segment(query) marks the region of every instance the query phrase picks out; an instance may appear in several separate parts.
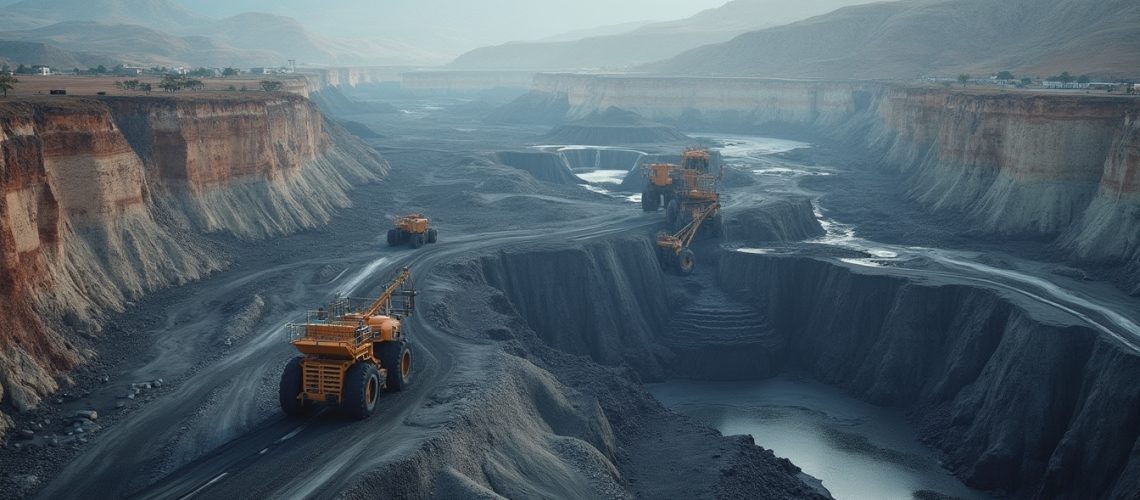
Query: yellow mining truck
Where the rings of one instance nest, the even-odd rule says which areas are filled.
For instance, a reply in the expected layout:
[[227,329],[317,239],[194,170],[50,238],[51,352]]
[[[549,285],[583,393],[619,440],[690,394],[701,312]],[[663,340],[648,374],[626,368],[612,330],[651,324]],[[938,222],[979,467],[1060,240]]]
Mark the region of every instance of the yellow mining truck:
[[389,230],[387,234],[387,241],[390,246],[396,246],[408,243],[414,248],[420,248],[426,243],[436,244],[438,236],[436,229],[430,227],[431,220],[421,213],[415,213],[395,219],[395,228]]
[[353,418],[362,419],[371,415],[376,406],[381,390],[400,391],[411,381],[412,356],[401,322],[414,312],[416,291],[409,286],[410,271],[405,267],[389,284],[379,298],[373,301],[338,297],[325,308],[307,312],[304,322],[287,325],[291,343],[302,355],[288,361],[281,378],[279,396],[282,409],[287,415],[302,415],[319,405],[336,406]]

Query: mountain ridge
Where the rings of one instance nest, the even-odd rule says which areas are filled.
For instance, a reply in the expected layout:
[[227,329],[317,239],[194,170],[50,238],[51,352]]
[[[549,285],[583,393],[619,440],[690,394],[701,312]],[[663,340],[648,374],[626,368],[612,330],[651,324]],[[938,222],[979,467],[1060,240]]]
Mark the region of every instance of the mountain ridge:
[[846,5],[868,2],[872,0],[802,0],[791,7],[778,0],[733,0],[717,8],[708,9],[686,19],[654,23],[621,34],[589,37],[572,41],[514,42],[475,49],[457,57],[449,66],[459,69],[515,69],[538,70],[616,69],[647,63],[679,54],[686,50],[703,45],[723,42],[749,30],[791,22],[827,12]]
[[918,0],[847,7],[828,14],[786,25],[746,33],[724,43],[696,48],[678,56],[638,67],[642,71],[698,75],[844,79],[910,79],[928,75],[952,77],[960,73],[987,75],[1007,69],[1021,75],[1045,77],[1065,71],[1107,77],[1135,77],[1140,64],[1140,4],[1125,0],[1108,0],[1092,4],[1076,0]]

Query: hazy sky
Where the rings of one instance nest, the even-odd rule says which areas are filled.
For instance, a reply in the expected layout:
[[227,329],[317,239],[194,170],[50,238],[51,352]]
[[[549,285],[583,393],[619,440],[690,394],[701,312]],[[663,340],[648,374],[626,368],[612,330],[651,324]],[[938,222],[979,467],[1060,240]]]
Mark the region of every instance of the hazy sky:
[[193,10],[213,16],[225,16],[248,11],[270,12],[295,17],[312,28],[323,33],[374,38],[394,37],[422,46],[433,46],[440,49],[465,45],[470,48],[509,41],[541,39],[567,31],[644,20],[670,20],[688,17],[702,10],[723,5],[726,0],[392,0],[179,0]]

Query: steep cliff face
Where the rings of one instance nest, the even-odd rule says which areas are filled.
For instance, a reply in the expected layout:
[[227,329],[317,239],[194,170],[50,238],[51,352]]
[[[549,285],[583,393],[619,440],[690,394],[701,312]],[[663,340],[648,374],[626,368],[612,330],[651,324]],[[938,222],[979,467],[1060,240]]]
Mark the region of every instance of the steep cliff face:
[[483,260],[481,273],[487,284],[504,292],[510,303],[503,305],[518,313],[545,343],[563,352],[590,357],[599,363],[611,365],[627,363],[645,376],[660,380],[666,371],[661,362],[662,348],[652,341],[655,332],[663,329],[668,315],[668,299],[651,243],[641,238],[575,248],[531,248],[508,252]]
[[1140,157],[1137,152],[1137,132],[1140,103],[1133,99],[1062,94],[974,91],[855,82],[832,82],[729,78],[643,77],[541,74],[536,77],[532,93],[516,102],[513,112],[528,119],[577,119],[614,106],[663,122],[790,135],[823,137],[848,142],[873,152],[885,166],[903,173],[911,196],[934,210],[961,215],[979,229],[997,235],[1054,239],[1079,259],[1128,267],[1140,274],[1140,235],[1136,231],[1140,202],[1136,189]]
[[1072,226],[1084,212],[1106,172],[1106,161],[1117,137],[1122,131],[1122,106],[1129,101],[1078,96],[990,95],[961,94],[932,89],[890,88],[882,96],[877,110],[879,119],[878,135],[871,138],[886,152],[885,161],[910,173],[912,197],[938,210],[963,211],[989,231],[1002,234],[1055,235]]
[[[1064,245],[1083,258],[1105,262],[1124,261],[1140,275],[1140,110],[1129,110],[1124,118],[1125,124],[1122,131],[1116,135],[1110,148],[1103,175],[1090,205],[1083,213],[1078,223],[1068,229],[1062,241]],[[1140,296],[1140,279],[1132,293]]]
[[1018,497],[1079,498],[1129,498],[1136,490],[1132,472],[1140,468],[1135,450],[1140,444],[1140,388],[1133,382],[1140,373],[1140,355],[1108,340],[1074,320],[990,290],[910,279],[879,272],[852,269],[814,259],[730,253],[721,258],[718,278],[723,288],[746,298],[769,318],[771,331],[755,333],[775,337],[769,352],[756,355],[776,365],[753,367],[760,373],[790,369],[800,370],[876,402],[911,407],[928,442],[945,452],[948,465],[973,487],[1003,489]]
[[8,320],[0,336],[0,394],[17,409],[29,409],[56,388],[55,376],[89,357],[86,340],[99,330],[99,318],[146,291],[199,278],[226,263],[208,248],[204,233],[223,231],[247,238],[263,237],[314,226],[328,219],[333,209],[349,204],[345,193],[355,183],[378,180],[387,170],[379,156],[338,127],[325,121],[310,102],[299,96],[277,95],[264,97],[75,99],[10,102],[0,106],[0,181],[5,191],[0,203],[0,310]]
[[541,103],[556,111],[566,102],[565,119],[583,119],[613,107],[635,112],[651,120],[685,125],[738,126],[821,126],[838,125],[869,105],[868,90],[877,88],[874,84],[818,82],[740,78],[706,78],[572,75],[568,74],[540,74],[535,76],[531,95],[524,100],[532,108]]

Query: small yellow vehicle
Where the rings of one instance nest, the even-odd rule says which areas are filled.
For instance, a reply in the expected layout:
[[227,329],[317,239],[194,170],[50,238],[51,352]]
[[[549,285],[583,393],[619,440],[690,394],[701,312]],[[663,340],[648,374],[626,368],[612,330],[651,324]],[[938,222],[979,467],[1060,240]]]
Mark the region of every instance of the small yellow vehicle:
[[436,229],[430,227],[431,220],[421,213],[417,213],[397,218],[395,222],[395,228],[389,230],[387,234],[387,241],[390,246],[396,246],[409,243],[412,248],[420,248],[426,243],[433,244],[437,242],[438,234]]

